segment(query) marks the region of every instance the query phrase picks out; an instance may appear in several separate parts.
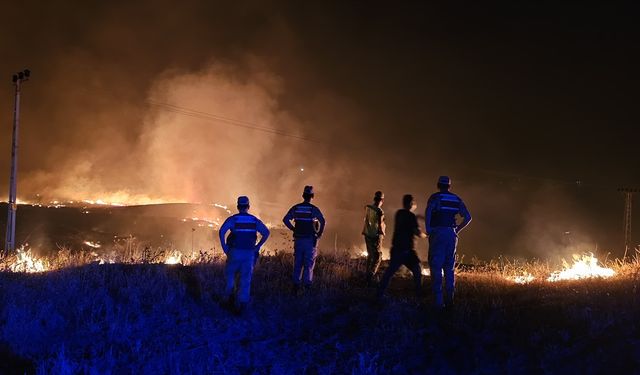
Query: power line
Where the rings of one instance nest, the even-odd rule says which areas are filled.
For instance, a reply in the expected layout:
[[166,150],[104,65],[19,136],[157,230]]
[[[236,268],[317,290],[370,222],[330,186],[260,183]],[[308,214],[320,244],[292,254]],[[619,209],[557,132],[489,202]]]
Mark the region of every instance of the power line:
[[[147,104],[157,107],[165,111],[191,117],[248,129],[299,140],[319,144],[328,144],[325,142],[290,133],[273,128],[263,126],[256,123],[232,118],[203,111],[193,109],[169,103],[161,102],[150,99],[143,99]],[[595,184],[588,181],[564,179],[542,176],[537,176],[493,170],[494,169],[479,167],[473,168],[465,167],[471,170],[487,175],[495,175],[520,180],[528,180],[554,183],[558,185],[571,186],[579,188],[586,188],[602,190],[609,190],[611,187],[607,184]],[[103,89],[88,88],[84,86],[83,90],[105,93],[110,96],[115,97],[120,97],[113,92]]]
[[225,123],[234,126],[268,133],[281,136],[297,139],[303,141],[315,143],[322,143],[320,141],[293,134],[276,129],[262,126],[258,124],[246,121],[235,119],[197,110],[166,103],[159,102],[149,99],[145,102],[154,106],[159,107],[163,110],[174,113],[180,114],[191,117]]

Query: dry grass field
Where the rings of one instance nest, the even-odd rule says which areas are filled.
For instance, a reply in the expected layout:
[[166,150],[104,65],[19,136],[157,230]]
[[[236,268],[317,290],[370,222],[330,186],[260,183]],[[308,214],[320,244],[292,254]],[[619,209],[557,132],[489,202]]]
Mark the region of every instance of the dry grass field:
[[[315,287],[296,297],[290,292],[291,255],[281,252],[262,257],[254,274],[251,308],[239,317],[224,309],[220,294],[223,289],[223,259],[203,254],[189,258],[188,265],[146,264],[141,253],[124,263],[100,264],[95,255],[62,251],[46,263],[51,271],[36,273],[9,272],[6,259],[0,277],[0,373],[64,373],[231,374],[320,374],[455,373],[468,374],[525,373],[638,373],[640,369],[640,267],[638,262],[610,262],[617,273],[614,278],[553,282],[543,280],[549,269],[545,264],[497,262],[482,266],[458,269],[456,308],[444,314],[429,306],[429,277],[425,277],[425,294],[416,298],[408,275],[397,274],[384,300],[375,299],[375,290],[363,284],[364,261],[341,254],[318,257]],[[540,276],[528,284],[517,284],[507,278],[523,272]]]

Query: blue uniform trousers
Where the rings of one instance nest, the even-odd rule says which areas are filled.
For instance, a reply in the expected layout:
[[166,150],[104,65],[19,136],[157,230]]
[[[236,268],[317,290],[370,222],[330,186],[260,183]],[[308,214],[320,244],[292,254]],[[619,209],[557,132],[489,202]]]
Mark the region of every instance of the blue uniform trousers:
[[294,284],[299,285],[302,281],[306,285],[311,285],[313,278],[313,271],[317,254],[317,240],[313,237],[301,237],[294,239],[294,263],[293,280]]
[[453,303],[454,293],[454,270],[456,249],[458,238],[453,227],[435,227],[429,237],[429,253],[428,258],[435,304],[440,307],[444,306],[442,282],[444,272],[445,289],[444,291],[447,304]]
[[252,275],[254,264],[255,250],[231,249],[227,257],[225,272],[226,285],[225,294],[228,298],[233,294],[236,274],[239,274],[239,280],[237,301],[240,303],[245,303],[249,302],[250,296],[250,291]]

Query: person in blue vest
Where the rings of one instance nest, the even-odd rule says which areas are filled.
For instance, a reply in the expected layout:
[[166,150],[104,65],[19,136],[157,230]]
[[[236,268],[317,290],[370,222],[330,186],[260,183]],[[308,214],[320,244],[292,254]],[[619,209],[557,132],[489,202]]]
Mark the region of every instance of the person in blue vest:
[[386,228],[384,212],[381,207],[384,201],[384,194],[380,191],[376,191],[373,199],[373,203],[365,206],[364,225],[362,233],[364,237],[367,251],[366,270],[366,284],[370,287],[382,260],[381,244],[384,237]]
[[390,260],[389,265],[382,277],[377,293],[378,298],[382,298],[390,280],[397,271],[403,265],[411,271],[413,275],[416,295],[420,295],[421,291],[422,277],[420,260],[415,249],[415,238],[425,238],[426,236],[420,229],[416,216],[413,212],[417,207],[413,196],[409,194],[403,195],[403,208],[397,211],[395,217],[395,223],[390,254]]
[[[453,306],[454,298],[454,271],[456,250],[458,239],[458,235],[472,220],[471,214],[461,198],[451,192],[451,179],[447,176],[440,176],[437,183],[439,191],[429,197],[425,214],[425,224],[429,242],[428,260],[429,264],[435,305],[440,308]],[[444,298],[442,284],[443,272],[445,283]],[[458,225],[456,217],[462,217],[462,221]]]
[[[234,306],[239,313],[245,309],[250,299],[250,288],[253,269],[261,247],[268,239],[270,232],[263,222],[256,217],[248,213],[250,206],[249,198],[245,196],[239,196],[237,202],[237,208],[239,213],[228,217],[222,225],[219,231],[220,240],[223,250],[227,257],[225,272],[226,286],[225,295],[229,304]],[[236,299],[233,293],[235,280],[237,274],[239,274],[238,295]],[[258,242],[258,232],[261,236]],[[230,235],[226,235],[230,230]]]
[[294,240],[294,259],[293,282],[293,290],[294,294],[298,292],[301,282],[306,287],[310,287],[313,279],[313,271],[317,254],[317,242],[321,238],[325,228],[325,219],[320,209],[311,203],[314,196],[313,186],[305,186],[302,195],[304,201],[291,207],[283,219],[283,223],[293,232]]

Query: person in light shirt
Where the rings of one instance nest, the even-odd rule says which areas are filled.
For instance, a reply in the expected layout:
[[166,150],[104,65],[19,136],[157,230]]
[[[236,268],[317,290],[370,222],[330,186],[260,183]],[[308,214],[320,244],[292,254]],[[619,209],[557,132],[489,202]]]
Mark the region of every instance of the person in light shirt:
[[373,203],[365,206],[364,225],[362,233],[364,238],[367,251],[366,272],[366,284],[370,286],[376,274],[381,262],[382,256],[381,247],[382,241],[385,235],[385,231],[386,227],[385,222],[384,212],[381,207],[384,201],[384,194],[380,190],[374,193]]

